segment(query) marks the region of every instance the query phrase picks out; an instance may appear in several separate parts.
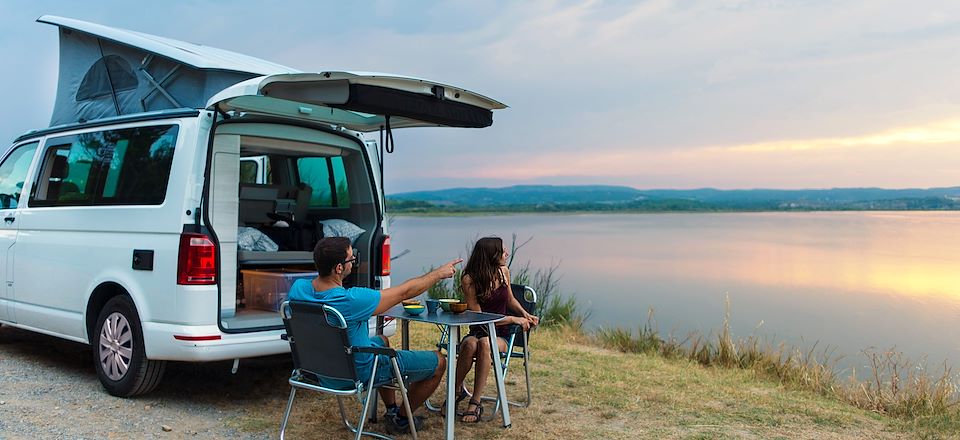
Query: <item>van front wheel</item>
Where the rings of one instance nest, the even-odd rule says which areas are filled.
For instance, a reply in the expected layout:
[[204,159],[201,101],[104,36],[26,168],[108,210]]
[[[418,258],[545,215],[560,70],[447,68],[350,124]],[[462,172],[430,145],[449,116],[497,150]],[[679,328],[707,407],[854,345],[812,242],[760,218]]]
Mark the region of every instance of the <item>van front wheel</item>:
[[92,343],[95,368],[100,381],[109,394],[120,397],[131,397],[152,391],[160,382],[166,366],[166,361],[150,360],[146,358],[140,321],[134,305],[128,296],[117,296],[108,301],[99,314]]

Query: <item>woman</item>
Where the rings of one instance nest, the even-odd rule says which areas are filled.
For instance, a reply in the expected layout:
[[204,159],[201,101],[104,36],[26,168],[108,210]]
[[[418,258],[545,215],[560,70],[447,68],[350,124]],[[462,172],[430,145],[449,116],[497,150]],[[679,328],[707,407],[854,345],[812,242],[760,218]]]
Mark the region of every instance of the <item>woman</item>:
[[[512,294],[510,287],[510,274],[507,265],[508,253],[499,237],[483,237],[476,242],[461,277],[461,287],[464,298],[470,310],[509,315],[504,319],[497,322],[497,340],[500,351],[505,351],[509,325],[518,324],[526,331],[532,325],[537,325],[539,321],[537,317],[526,312]],[[480,400],[486,380],[492,366],[489,337],[486,325],[471,326],[469,334],[462,340],[458,353],[456,385],[458,390],[457,403],[470,395],[463,386],[463,382],[475,359],[479,361],[476,364],[474,386],[467,410],[462,413],[462,422],[474,423],[479,421],[483,410]]]

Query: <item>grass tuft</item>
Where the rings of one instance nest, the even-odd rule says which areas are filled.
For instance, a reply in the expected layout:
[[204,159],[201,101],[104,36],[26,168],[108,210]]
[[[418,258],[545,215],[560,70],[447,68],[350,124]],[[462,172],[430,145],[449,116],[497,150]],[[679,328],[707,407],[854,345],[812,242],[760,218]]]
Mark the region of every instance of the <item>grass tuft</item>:
[[670,358],[687,358],[704,366],[746,369],[774,377],[782,383],[840,399],[860,408],[909,420],[925,418],[935,420],[948,416],[960,417],[960,385],[952,369],[944,365],[941,371],[930,373],[922,362],[914,363],[895,350],[879,352],[868,350],[864,352],[869,362],[870,380],[859,380],[855,370],[847,381],[840,381],[835,374],[838,358],[832,349],[825,349],[818,353],[815,344],[808,350],[764,343],[754,336],[744,339],[735,339],[730,329],[730,302],[727,296],[721,330],[715,339],[694,332],[684,341],[677,341],[671,337],[665,340],[657,333],[653,317],[653,309],[649,309],[647,322],[635,336],[632,331],[619,328],[597,330],[592,336],[600,345],[624,352],[655,354]]
[[646,323],[639,330],[639,334],[635,337],[632,331],[621,328],[606,329],[600,328],[596,330],[596,336],[603,346],[613,349],[628,353],[642,353],[649,354],[661,352],[669,342],[661,340],[656,330],[653,315],[653,308],[648,309],[648,315]]
[[844,390],[844,397],[859,407],[895,416],[932,416],[945,414],[956,408],[960,402],[957,397],[959,391],[957,377],[945,363],[939,373],[929,373],[924,361],[913,362],[903,356],[902,352],[891,350],[879,352],[869,348],[863,352],[868,359],[870,371],[870,380],[860,382],[852,380]]

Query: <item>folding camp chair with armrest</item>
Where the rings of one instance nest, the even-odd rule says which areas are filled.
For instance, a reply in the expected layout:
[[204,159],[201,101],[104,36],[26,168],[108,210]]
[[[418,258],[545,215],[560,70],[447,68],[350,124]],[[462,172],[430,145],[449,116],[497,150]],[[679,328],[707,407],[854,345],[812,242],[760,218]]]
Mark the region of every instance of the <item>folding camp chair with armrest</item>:
[[[511,359],[515,358],[523,360],[524,375],[526,392],[526,399],[522,401],[508,401],[509,405],[520,407],[529,407],[532,401],[532,394],[529,367],[529,336],[534,327],[531,327],[525,332],[520,325],[512,324],[510,328],[510,335],[507,339],[507,351],[499,353],[505,377],[507,374]],[[511,290],[514,297],[527,313],[537,316],[537,292],[531,287],[518,284],[511,284]],[[494,411],[484,420],[491,420],[495,418],[500,409],[500,400],[494,396],[482,396],[480,401],[496,401]]]
[[[512,324],[510,328],[510,335],[507,339],[507,350],[500,353],[500,360],[504,376],[506,377],[511,358],[523,359],[523,365],[525,378],[526,400],[517,402],[513,401],[507,402],[511,405],[519,407],[529,407],[532,401],[532,394],[529,369],[529,337],[532,327],[525,332],[520,325]],[[511,291],[514,297],[527,313],[536,316],[538,298],[535,290],[531,287],[518,284],[511,284]],[[491,420],[495,418],[500,409],[500,403],[498,398],[493,396],[482,396],[480,401],[496,401],[495,410],[484,420]],[[446,348],[448,335],[442,326],[441,335],[437,347],[441,349]],[[434,406],[428,400],[427,406],[431,410],[439,412],[440,408]]]
[[[379,355],[389,355],[395,378],[402,378],[396,358],[396,351],[388,347],[358,347],[350,345],[345,318],[334,308],[318,303],[288,301],[281,305],[280,310],[287,333],[283,336],[290,344],[294,367],[290,379],[291,390],[280,430],[280,440],[284,438],[286,428],[298,388],[336,395],[342,421],[347,428],[356,434],[356,440],[365,435],[390,440],[388,436],[362,430],[367,416],[376,399],[372,398],[379,387],[384,385],[375,383]],[[371,376],[366,383],[356,377],[354,354],[369,353],[374,354]],[[356,428],[347,419],[342,400],[343,396],[358,396],[363,408]],[[417,433],[403,380],[394,380],[395,389],[400,391],[413,438],[417,440]],[[337,380],[345,384],[344,388],[323,386],[319,381],[321,377],[326,379]]]

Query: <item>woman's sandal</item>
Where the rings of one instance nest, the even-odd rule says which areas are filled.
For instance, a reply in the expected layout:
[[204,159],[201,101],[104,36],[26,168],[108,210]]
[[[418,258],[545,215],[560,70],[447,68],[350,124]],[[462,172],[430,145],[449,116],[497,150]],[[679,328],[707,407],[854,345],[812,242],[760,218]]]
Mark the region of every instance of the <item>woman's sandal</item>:
[[[470,396],[470,394],[465,387],[461,387],[456,397],[454,406],[455,414],[459,416],[463,415],[462,412],[456,410],[462,400]],[[445,416],[446,414],[447,403],[445,400],[440,408],[441,415]]]
[[[468,411],[463,412],[462,415],[461,422],[468,423],[477,423],[481,421],[481,417],[483,413],[483,407],[481,402],[470,399],[468,406]],[[476,408],[472,411],[469,411],[469,406],[473,406]],[[467,417],[473,417],[473,420],[468,420]]]

